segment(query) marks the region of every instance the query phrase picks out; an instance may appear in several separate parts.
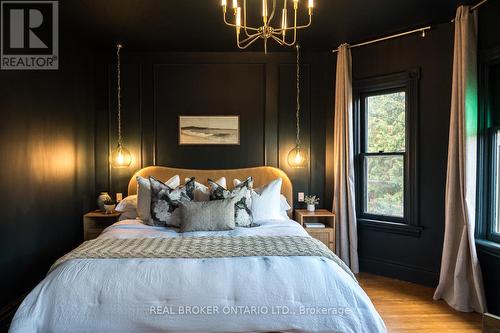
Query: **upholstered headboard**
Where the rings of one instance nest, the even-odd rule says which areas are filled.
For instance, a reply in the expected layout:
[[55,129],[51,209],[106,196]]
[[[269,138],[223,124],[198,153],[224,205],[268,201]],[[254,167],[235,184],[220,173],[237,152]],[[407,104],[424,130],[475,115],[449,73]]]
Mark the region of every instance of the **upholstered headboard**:
[[137,190],[137,184],[136,177],[141,176],[146,178],[150,176],[162,181],[165,181],[174,176],[179,175],[181,180],[191,177],[195,177],[198,182],[205,184],[207,183],[207,177],[215,180],[221,177],[226,177],[228,187],[232,187],[233,178],[243,180],[250,176],[254,178],[254,189],[278,178],[282,178],[282,193],[293,208],[293,190],[291,181],[285,172],[277,168],[266,166],[240,169],[210,170],[184,169],[156,166],[151,166],[138,170],[132,177],[129,182],[128,189],[128,195],[136,194]]

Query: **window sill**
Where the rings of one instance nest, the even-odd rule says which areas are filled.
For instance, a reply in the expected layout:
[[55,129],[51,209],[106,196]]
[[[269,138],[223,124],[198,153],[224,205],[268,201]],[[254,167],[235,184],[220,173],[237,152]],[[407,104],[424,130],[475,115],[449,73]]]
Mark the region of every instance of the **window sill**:
[[500,244],[497,243],[489,240],[481,239],[477,239],[475,241],[476,243],[476,247],[481,250],[481,251],[493,256],[500,258]]
[[366,219],[358,219],[358,224],[359,228],[368,230],[372,230],[403,235],[415,237],[420,237],[423,227],[405,224],[383,221],[372,220]]

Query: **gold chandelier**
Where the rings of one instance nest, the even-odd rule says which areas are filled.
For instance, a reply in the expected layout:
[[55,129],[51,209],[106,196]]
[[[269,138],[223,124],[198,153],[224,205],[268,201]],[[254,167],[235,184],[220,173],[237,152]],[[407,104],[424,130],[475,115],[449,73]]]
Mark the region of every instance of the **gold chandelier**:
[[[314,5],[314,0],[308,0],[307,6],[308,10],[309,22],[305,25],[297,25],[297,20],[299,4],[299,0],[292,0],[293,4],[293,26],[288,26],[288,15],[287,2],[290,0],[283,0],[283,4],[281,22],[281,27],[277,28],[270,25],[275,15],[276,7],[276,0],[272,0],[272,9],[269,15],[268,0],[262,0],[262,17],[263,25],[259,27],[251,27],[247,25],[247,15],[246,0],[243,0],[243,22],[242,19],[242,12],[237,0],[232,0],[232,6],[234,17],[234,24],[228,22],[226,17],[227,7],[227,0],[221,0],[222,9],[223,11],[224,23],[229,26],[235,28],[237,45],[239,49],[245,49],[251,45],[261,37],[264,41],[264,49],[267,54],[267,42],[270,38],[282,46],[294,46],[297,40],[297,30],[309,27],[311,24]],[[293,37],[291,41],[287,41],[287,31],[293,31]],[[245,35],[243,39],[240,39],[241,30],[243,30]]]

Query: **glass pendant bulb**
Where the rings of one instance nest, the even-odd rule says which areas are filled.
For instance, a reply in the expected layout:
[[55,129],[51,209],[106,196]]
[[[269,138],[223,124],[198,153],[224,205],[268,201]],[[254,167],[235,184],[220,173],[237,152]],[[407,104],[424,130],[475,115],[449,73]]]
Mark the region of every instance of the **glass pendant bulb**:
[[132,156],[128,149],[125,148],[122,144],[121,117],[121,70],[120,51],[123,47],[122,43],[117,43],[116,48],[117,46],[116,56],[117,54],[117,107],[118,143],[116,148],[111,152],[110,157],[110,163],[113,168],[125,168],[130,166],[132,162]]
[[303,168],[307,167],[308,163],[308,157],[307,152],[303,149],[301,148],[299,144],[298,144],[288,153],[288,157],[287,159],[288,163],[291,168]]
[[120,144],[118,144],[116,148],[111,152],[111,163],[114,168],[123,168],[128,167],[130,166],[132,162],[132,158],[131,154],[128,150]]
[[300,78],[300,53],[299,51],[300,47],[297,43],[296,48],[296,108],[296,144],[294,148],[288,153],[287,159],[288,163],[291,168],[304,168],[308,166],[308,155],[306,150],[302,149],[300,142]]

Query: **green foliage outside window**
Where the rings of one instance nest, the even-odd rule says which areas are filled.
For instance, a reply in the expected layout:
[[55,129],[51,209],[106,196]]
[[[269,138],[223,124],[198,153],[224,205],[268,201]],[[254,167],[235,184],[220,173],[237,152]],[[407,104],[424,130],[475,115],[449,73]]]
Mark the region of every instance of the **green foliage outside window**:
[[[404,155],[379,155],[366,157],[366,173],[367,177],[365,185],[365,212],[371,214],[404,217]],[[366,99],[367,105],[367,153],[374,153],[383,152],[388,153],[398,152],[404,153],[406,148],[405,111],[405,92],[397,92],[388,94],[371,96]]]

